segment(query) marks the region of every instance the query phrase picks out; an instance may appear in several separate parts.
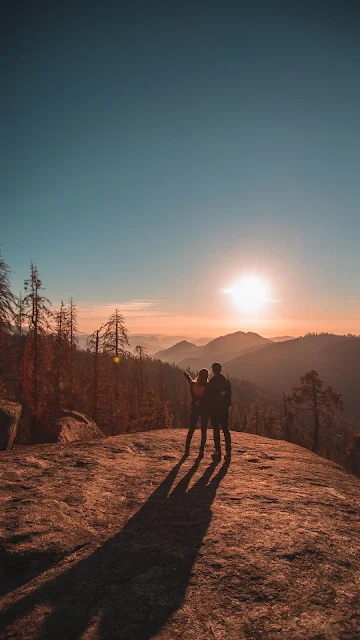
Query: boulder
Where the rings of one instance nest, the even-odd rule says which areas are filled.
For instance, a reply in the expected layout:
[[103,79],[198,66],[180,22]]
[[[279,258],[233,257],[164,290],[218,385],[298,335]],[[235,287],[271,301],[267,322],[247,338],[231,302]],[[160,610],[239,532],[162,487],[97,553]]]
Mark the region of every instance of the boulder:
[[350,472],[360,477],[360,433],[356,433],[350,450],[349,452],[348,465]]
[[12,448],[17,432],[22,409],[21,405],[17,403],[5,400],[0,400],[0,450],[7,450]]
[[84,414],[73,410],[61,410],[35,425],[32,430],[32,444],[45,443],[63,443],[103,438],[104,434],[92,419]]

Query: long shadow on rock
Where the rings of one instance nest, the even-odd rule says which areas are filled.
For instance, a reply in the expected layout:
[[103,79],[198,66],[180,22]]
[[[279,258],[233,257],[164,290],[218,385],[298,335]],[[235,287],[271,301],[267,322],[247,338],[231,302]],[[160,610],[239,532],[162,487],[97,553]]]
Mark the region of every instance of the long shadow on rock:
[[39,575],[64,558],[67,554],[51,553],[28,552],[21,554],[13,554],[2,547],[0,543],[0,598],[6,595]]
[[152,637],[182,604],[193,566],[212,517],[211,508],[218,486],[228,470],[228,464],[224,464],[211,479],[216,467],[215,463],[208,466],[201,477],[188,489],[189,484],[199,465],[195,463],[170,493],[171,488],[182,464],[182,459],[172,470],[143,506],[128,522],[122,530],[89,556],[70,569],[22,599],[5,612],[2,626],[8,625],[14,620],[30,614],[33,609],[44,603],[53,607],[37,636],[42,639],[60,639],[74,640],[80,637],[86,628],[94,624],[94,637],[133,640],[146,640]]

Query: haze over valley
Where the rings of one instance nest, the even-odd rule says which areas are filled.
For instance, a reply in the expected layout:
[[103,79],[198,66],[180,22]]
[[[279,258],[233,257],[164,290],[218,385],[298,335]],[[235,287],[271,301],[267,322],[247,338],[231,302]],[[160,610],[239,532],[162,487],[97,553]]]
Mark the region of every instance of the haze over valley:
[[360,640],[360,160],[360,2],[326,1],[170,2],[166,0],[45,2],[20,1],[2,3],[0,25],[1,75],[0,418],[0,640]]

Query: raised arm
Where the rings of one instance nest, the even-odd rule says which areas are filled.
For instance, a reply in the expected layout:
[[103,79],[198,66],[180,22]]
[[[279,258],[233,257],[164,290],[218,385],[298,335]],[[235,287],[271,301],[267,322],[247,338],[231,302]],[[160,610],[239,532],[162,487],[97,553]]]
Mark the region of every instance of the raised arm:
[[184,371],[184,375],[188,381],[190,385],[194,382],[194,381],[190,375],[187,371]]

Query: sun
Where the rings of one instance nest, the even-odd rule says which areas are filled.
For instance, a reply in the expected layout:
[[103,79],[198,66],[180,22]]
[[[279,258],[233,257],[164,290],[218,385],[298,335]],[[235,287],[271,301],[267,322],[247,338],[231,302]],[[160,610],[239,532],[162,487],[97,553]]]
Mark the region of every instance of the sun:
[[259,276],[253,275],[242,277],[235,285],[225,290],[226,293],[230,295],[234,303],[244,312],[251,314],[257,314],[265,309],[269,300],[270,288],[267,282]]

